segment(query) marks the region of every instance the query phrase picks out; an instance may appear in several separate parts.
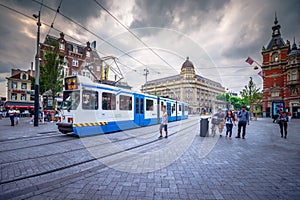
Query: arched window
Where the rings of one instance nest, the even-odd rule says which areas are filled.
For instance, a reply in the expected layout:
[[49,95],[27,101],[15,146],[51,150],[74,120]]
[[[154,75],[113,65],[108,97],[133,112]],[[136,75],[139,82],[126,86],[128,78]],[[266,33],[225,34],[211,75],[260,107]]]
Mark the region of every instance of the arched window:
[[26,80],[27,78],[26,74],[23,74],[22,77],[23,80]]
[[272,62],[278,62],[278,53],[276,52],[272,54]]

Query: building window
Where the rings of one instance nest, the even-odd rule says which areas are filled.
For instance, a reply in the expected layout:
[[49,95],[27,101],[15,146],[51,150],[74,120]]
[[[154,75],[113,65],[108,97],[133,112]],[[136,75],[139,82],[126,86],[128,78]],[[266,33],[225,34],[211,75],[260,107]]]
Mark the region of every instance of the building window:
[[26,74],[23,74],[22,77],[23,80],[26,80],[27,78]]
[[279,91],[275,91],[277,92],[272,92],[271,95],[271,97],[278,97],[280,93]]
[[32,94],[30,96],[30,101],[34,101],[35,100],[35,96],[36,95]]
[[74,45],[73,47],[73,51],[74,53],[78,53],[78,47]]
[[74,58],[73,60],[72,58],[72,66],[74,66],[78,67],[78,59]]
[[22,89],[26,90],[27,88],[27,83],[22,83],[21,85],[21,89]]
[[17,100],[17,94],[16,93],[12,93],[11,96],[11,100]]
[[26,101],[26,94],[21,94],[21,99],[22,101]]
[[17,82],[12,82],[12,89],[17,89]]
[[291,74],[290,80],[297,80],[297,72],[295,71],[294,70]]
[[61,51],[62,50],[65,50],[65,46],[64,43],[60,43],[59,47]]
[[97,70],[98,72],[101,70],[100,66],[97,66],[96,68],[96,72]]
[[278,62],[278,53],[276,52],[272,54],[272,62]]
[[72,75],[77,75],[78,73],[78,71],[76,70],[72,70]]
[[86,51],[86,57],[90,57],[90,52],[88,51]]

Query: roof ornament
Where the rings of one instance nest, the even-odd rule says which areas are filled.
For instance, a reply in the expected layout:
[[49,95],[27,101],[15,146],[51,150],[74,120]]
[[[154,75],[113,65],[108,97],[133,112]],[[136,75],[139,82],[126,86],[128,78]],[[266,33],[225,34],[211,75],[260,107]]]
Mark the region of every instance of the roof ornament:
[[276,11],[275,12],[275,17],[274,24],[277,25],[278,23]]

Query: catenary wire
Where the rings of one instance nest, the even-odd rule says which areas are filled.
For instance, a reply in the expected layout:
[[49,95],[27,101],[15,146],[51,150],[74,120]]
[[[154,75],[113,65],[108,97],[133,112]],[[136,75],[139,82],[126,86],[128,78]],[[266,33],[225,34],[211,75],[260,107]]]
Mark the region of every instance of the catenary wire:
[[158,57],[166,64],[170,67],[174,69],[176,72],[176,69],[171,65],[163,58],[158,54],[149,46],[143,41],[134,33],[126,26],[116,17],[100,3],[96,0],[94,0],[96,4],[109,14],[109,15],[123,27],[139,41],[147,48],[152,52]]
[[[76,21],[60,12],[59,13],[59,14],[70,21],[83,29],[96,37],[109,45],[114,48],[131,58],[142,65],[146,67],[148,66],[142,62],[129,54],[121,49],[115,45],[111,43],[102,37],[98,35],[92,31],[87,28]],[[56,10],[47,5],[36,0],[31,0],[36,3],[41,4],[46,8],[55,12],[56,12]]]

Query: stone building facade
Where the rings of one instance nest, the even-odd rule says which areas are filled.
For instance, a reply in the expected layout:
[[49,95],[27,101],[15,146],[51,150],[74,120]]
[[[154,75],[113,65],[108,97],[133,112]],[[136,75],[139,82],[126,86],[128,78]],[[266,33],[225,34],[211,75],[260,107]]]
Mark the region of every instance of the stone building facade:
[[296,118],[300,118],[300,48],[296,46],[295,38],[291,48],[290,41],[287,40],[286,42],[282,39],[280,31],[281,26],[279,24],[276,15],[272,29],[272,37],[267,46],[262,48],[263,63],[261,67],[263,72],[263,114],[267,117],[274,116],[278,111],[283,110],[291,112],[292,116]]
[[13,106],[17,109],[29,110],[33,108],[34,96],[34,90],[30,89],[32,88],[31,83],[31,78],[34,77],[34,72],[32,69],[26,71],[18,69],[12,69],[11,74],[11,76],[6,78],[7,80],[7,100],[5,103],[5,108],[10,108],[8,107]]
[[194,66],[192,62],[188,59],[182,64],[181,71],[179,75],[172,76],[154,80],[148,82],[142,86],[142,92],[152,94],[159,96],[163,96],[171,98],[176,100],[185,102],[189,104],[189,113],[209,112],[213,112],[214,109],[221,107],[226,107],[226,102],[219,101],[215,98],[219,94],[225,94],[225,88],[219,83],[203,77],[198,75],[196,75]]

